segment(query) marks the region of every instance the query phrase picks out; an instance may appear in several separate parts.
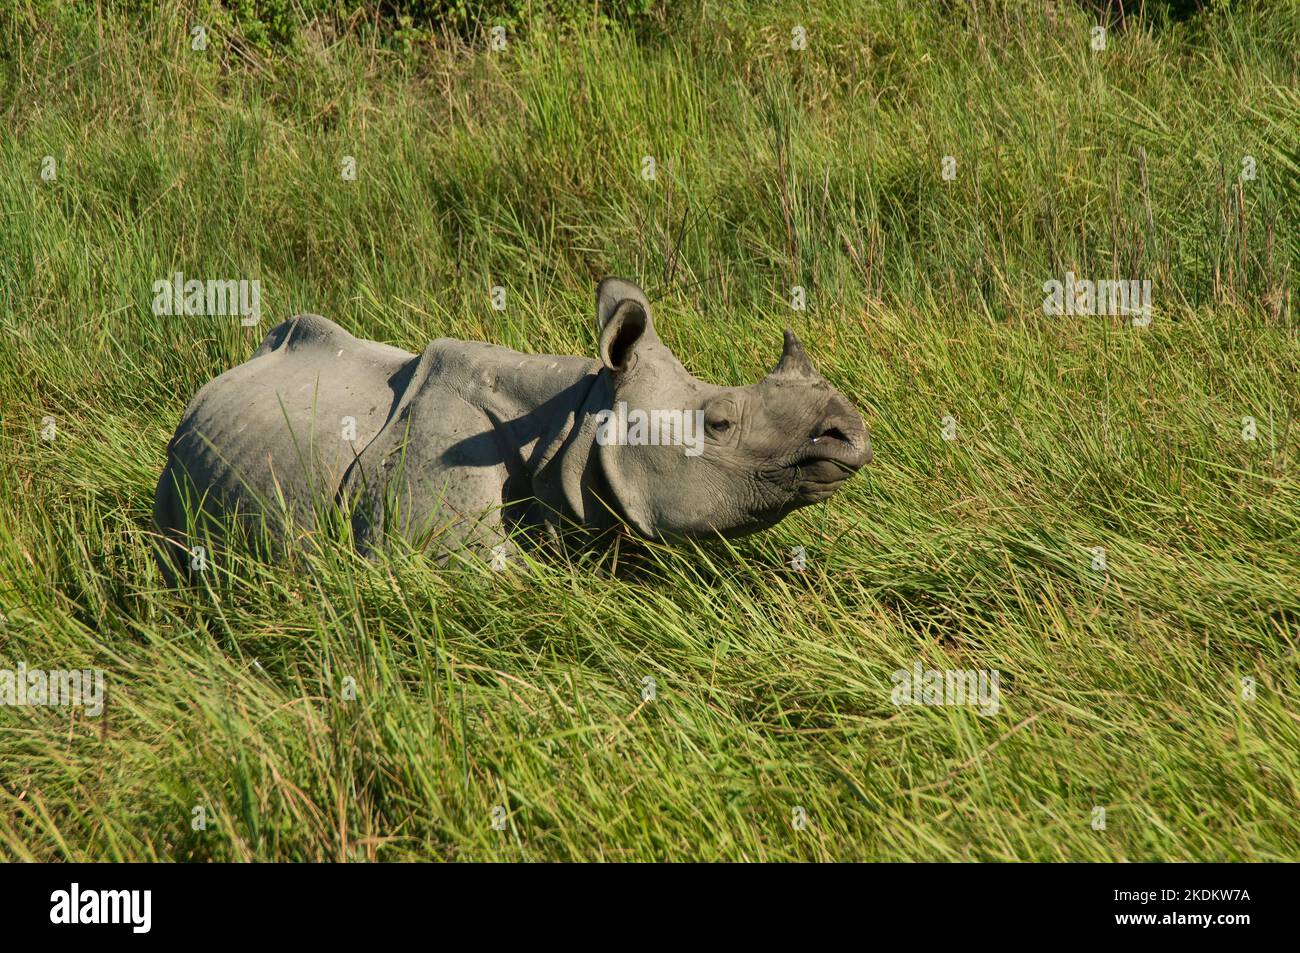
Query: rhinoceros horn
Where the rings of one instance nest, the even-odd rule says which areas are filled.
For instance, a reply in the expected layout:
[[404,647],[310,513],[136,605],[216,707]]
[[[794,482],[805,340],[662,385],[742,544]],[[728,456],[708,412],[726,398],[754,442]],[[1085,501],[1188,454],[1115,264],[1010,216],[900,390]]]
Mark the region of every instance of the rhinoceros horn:
[[804,349],[793,332],[785,329],[783,353],[779,361],[768,376],[779,378],[807,378],[816,377],[817,373],[810,361]]

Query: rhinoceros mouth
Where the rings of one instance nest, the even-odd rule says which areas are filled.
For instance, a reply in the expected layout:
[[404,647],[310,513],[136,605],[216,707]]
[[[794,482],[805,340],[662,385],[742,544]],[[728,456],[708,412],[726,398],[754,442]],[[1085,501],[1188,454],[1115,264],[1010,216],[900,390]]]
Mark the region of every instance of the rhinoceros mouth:
[[836,458],[819,457],[806,459],[797,465],[800,477],[807,482],[822,483],[837,483],[842,482],[854,474],[858,469]]
[[811,474],[824,474],[826,479],[842,480],[856,472],[869,460],[868,451],[863,450],[846,440],[831,438],[820,438],[809,441],[795,456],[790,465],[807,471]]
[[870,459],[870,451],[860,450],[848,441],[832,438],[820,438],[806,443],[779,465],[766,473],[767,477],[777,482],[782,482],[802,501],[797,505],[820,502],[829,497]]
[[807,501],[814,502],[827,498],[866,463],[867,453],[846,440],[822,438],[810,441],[796,453],[786,466],[787,479],[791,479],[797,493]]

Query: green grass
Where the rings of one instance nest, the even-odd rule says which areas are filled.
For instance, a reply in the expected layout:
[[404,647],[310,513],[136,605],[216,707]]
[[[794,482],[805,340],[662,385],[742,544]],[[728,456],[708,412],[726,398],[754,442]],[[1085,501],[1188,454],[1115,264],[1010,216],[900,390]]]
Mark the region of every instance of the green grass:
[[[216,36],[206,54],[189,50],[186,17],[128,24],[112,15],[15,0],[0,9],[0,668],[104,668],[110,701],[98,720],[74,709],[0,707],[0,859],[156,860],[594,859],[1281,860],[1300,857],[1300,420],[1300,327],[1293,294],[1300,258],[1300,6],[1238,3],[1173,26],[1133,18],[1094,53],[1087,12],[1063,2],[1052,20],[1035,3],[709,4],[665,39],[639,42],[618,28],[521,32],[502,54],[450,41],[392,48],[365,35],[306,30],[299,46],[266,54]],[[593,354],[592,285],[608,272],[638,278],[651,293],[660,334],[694,373],[719,383],[753,383],[777,358],[782,326],[797,329],[822,372],[865,412],[876,462],[834,498],[757,537],[481,572],[398,553],[371,564],[333,546],[278,566],[234,554],[193,590],[168,590],[150,556],[151,497],[170,433],[197,387],[247,356],[274,322],[304,310],[325,314],[357,333],[415,350],[437,335],[484,339],[526,351]],[[1042,283],[1063,273],[1154,281],[1154,322],[1142,330],[1110,317],[1045,317]],[[264,322],[153,316],[151,283],[171,272],[262,281]],[[922,665],[1001,672],[1001,710],[891,704],[892,671]],[[792,25],[808,27],[808,50],[788,50]],[[788,307],[793,284],[807,288],[807,311]],[[357,157],[357,181],[340,178],[342,156]],[[491,286],[507,288],[507,311],[491,309]],[[657,157],[656,181],[640,178],[642,156]],[[794,546],[807,547],[807,570],[789,568]],[[955,181],[941,179],[942,156],[958,160]],[[940,438],[945,415],[958,420],[957,440]]]

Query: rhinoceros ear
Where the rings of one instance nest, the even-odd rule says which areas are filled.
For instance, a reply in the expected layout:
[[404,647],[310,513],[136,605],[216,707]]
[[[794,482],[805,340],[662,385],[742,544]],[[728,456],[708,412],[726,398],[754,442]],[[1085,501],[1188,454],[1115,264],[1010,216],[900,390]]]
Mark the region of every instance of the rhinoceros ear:
[[606,277],[599,284],[596,291],[596,308],[599,327],[602,331],[623,301],[633,301],[639,304],[648,317],[650,313],[650,305],[642,289],[632,282],[618,277]]
[[634,365],[636,347],[654,336],[649,304],[643,292],[635,284],[619,278],[606,278],[599,285],[597,291],[597,316],[601,326],[600,339],[600,354],[604,365],[614,372],[625,372]]

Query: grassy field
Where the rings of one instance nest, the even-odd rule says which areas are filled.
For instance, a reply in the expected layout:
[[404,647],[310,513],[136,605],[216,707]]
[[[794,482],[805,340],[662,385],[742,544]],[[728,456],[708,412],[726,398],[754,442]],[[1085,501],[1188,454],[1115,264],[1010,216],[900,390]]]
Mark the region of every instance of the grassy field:
[[[206,50],[191,49],[192,15],[142,21],[35,0],[5,0],[0,28],[0,668],[103,668],[109,697],[100,718],[71,707],[0,707],[0,859],[223,860],[1292,860],[1300,858],[1300,314],[1300,5],[1235,3],[1176,24],[1130,16],[1093,49],[1095,16],[1073,3],[716,3],[650,34],[534,22],[493,52],[486,39],[388,42],[355,30],[305,29],[291,48],[248,47],[215,27]],[[865,412],[876,461],[835,497],[756,537],[485,571],[443,567],[401,551],[372,563],[332,546],[276,566],[234,553],[192,590],[167,589],[150,555],[152,490],[182,408],[203,382],[248,357],[270,326],[303,310],[325,314],[356,333],[414,350],[438,335],[481,339],[532,352],[595,354],[592,288],[611,272],[639,280],[655,302],[658,332],[695,374],[720,384],[754,383],[777,359],[783,326],[796,329],[822,373]],[[154,316],[152,283],[173,274],[261,281],[263,320]],[[1152,323],[1138,328],[1122,316],[1044,315],[1044,283],[1065,276],[1152,281]],[[924,668],[999,672],[999,709],[892,703],[893,672]]]

